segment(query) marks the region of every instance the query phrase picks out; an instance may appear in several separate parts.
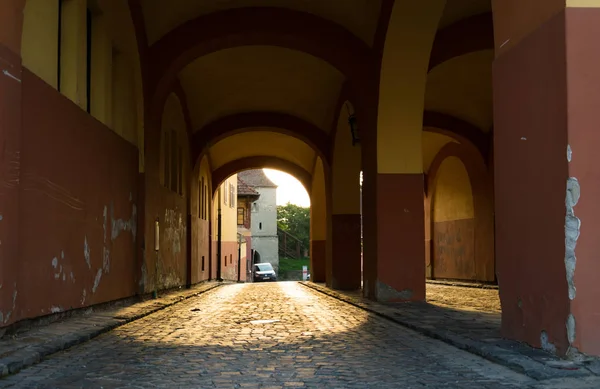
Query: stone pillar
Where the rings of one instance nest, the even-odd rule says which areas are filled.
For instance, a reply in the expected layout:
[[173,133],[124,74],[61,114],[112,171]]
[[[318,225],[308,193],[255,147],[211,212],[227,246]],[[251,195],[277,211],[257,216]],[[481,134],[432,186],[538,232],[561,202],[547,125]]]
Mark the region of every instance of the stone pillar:
[[502,332],[504,336],[515,339],[562,354],[577,351],[600,356],[600,334],[598,327],[600,288],[597,279],[600,269],[598,232],[600,228],[600,167],[597,162],[600,133],[597,128],[600,121],[600,71],[600,53],[597,49],[597,36],[600,31],[600,8],[568,8],[583,2],[567,1],[567,8],[557,2],[539,3],[536,15],[532,15],[531,9],[518,0],[496,0],[494,4],[495,33],[497,50],[494,66],[494,129],[496,244],[497,272],[502,304]]

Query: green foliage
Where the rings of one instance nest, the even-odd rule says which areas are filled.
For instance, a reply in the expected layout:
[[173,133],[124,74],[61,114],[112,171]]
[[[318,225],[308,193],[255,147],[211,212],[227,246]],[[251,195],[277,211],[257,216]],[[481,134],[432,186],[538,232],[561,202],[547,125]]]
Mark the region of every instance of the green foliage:
[[302,243],[305,248],[309,248],[310,234],[310,208],[301,207],[290,203],[277,207],[277,223],[279,228],[298,238]]
[[279,273],[293,271],[301,271],[304,266],[309,266],[309,258],[296,259],[288,258],[279,258]]

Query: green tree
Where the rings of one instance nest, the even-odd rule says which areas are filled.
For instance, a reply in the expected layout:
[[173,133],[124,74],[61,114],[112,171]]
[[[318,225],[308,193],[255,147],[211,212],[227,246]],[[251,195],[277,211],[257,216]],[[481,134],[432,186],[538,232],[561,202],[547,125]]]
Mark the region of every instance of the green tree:
[[286,205],[280,206],[277,207],[277,223],[279,228],[298,238],[302,243],[305,248],[309,248],[310,236],[310,208],[301,207],[288,202]]

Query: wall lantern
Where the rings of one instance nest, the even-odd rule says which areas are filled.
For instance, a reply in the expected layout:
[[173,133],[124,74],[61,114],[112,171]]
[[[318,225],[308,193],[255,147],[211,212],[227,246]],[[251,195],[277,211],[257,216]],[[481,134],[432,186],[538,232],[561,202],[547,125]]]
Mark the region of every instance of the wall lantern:
[[359,130],[357,120],[354,112],[352,111],[351,113],[349,104],[346,102],[346,106],[348,113],[348,123],[350,128],[352,139],[352,145],[355,146],[355,144],[360,142],[359,134]]

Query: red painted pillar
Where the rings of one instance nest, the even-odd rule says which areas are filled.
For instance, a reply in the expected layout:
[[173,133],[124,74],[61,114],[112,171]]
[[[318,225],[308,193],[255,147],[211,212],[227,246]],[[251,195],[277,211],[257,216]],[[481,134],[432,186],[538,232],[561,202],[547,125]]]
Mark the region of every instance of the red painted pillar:
[[331,285],[334,289],[345,290],[353,290],[360,289],[361,285],[361,214],[334,214],[332,217],[332,280]]
[[[568,8],[557,13],[522,39],[499,52],[494,65],[494,127],[496,244],[497,271],[502,305],[502,331],[505,336],[564,354],[575,349],[588,354],[600,355],[600,334],[598,327],[600,288],[597,279],[600,269],[598,232],[600,228],[600,166],[597,159],[600,136],[599,126],[600,120],[600,53],[597,49],[597,37],[600,32],[600,8]],[[509,36],[512,26],[507,17],[494,20],[498,37]],[[500,12],[505,4],[498,2]]]
[[376,136],[371,132],[361,141],[363,169],[362,208],[363,236],[363,292],[366,297],[380,301],[425,301],[425,271],[424,180],[424,174],[383,174],[377,172]]
[[[17,281],[19,274],[19,231],[20,227],[19,218],[19,209],[21,170],[21,93],[21,57],[0,41],[0,184],[0,283],[2,287],[0,291],[0,327],[18,320]],[[0,38],[5,38],[1,33]]]
[[316,282],[326,282],[326,240],[310,240],[310,265],[311,281]]

